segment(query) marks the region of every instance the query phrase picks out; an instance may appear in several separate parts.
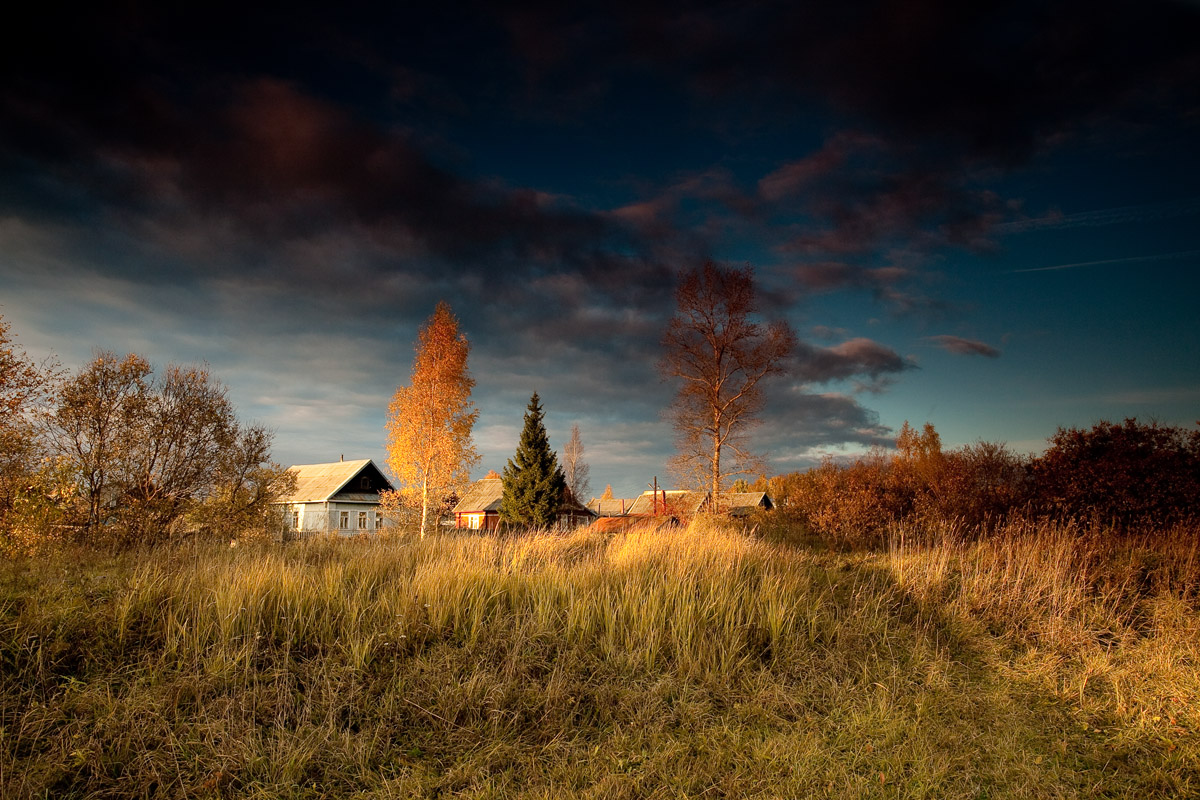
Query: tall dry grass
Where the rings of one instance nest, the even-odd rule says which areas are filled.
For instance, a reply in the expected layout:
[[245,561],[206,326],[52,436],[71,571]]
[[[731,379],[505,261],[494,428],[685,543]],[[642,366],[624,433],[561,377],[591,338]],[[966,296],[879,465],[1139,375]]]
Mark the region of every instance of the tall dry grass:
[[222,548],[200,545],[118,556],[12,563],[0,579],[0,795],[9,796],[455,796],[474,797],[885,796],[996,797],[1186,796],[1200,791],[1197,547],[1157,540],[1123,551],[1081,541],[1066,531],[1013,529],[996,541],[913,545],[898,535],[887,553],[836,553],[776,544],[710,520],[681,529],[495,537],[473,535],[362,541],[329,540]]

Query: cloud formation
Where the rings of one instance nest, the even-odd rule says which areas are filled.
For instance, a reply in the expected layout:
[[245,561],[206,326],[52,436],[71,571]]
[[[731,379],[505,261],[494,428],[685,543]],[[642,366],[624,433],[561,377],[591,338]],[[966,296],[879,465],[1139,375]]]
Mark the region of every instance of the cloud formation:
[[999,350],[981,341],[968,339],[951,335],[935,335],[926,339],[948,352],[959,355],[976,356],[981,356],[989,358],[997,358],[1002,354]]
[[[664,456],[671,436],[650,433],[670,391],[652,371],[678,271],[714,259],[757,266],[765,310],[822,332],[794,356],[792,379],[772,394],[771,421],[792,455],[842,443],[868,447],[888,431],[858,397],[828,390],[838,383],[877,393],[915,368],[900,352],[914,333],[862,336],[862,319],[808,319],[816,305],[837,297],[869,316],[927,321],[965,312],[945,297],[947,253],[985,254],[1016,233],[1193,216],[1194,201],[1062,215],[1035,209],[999,190],[1003,177],[1080,139],[1182,129],[1157,123],[1198,118],[1200,107],[1199,13],[1187,4],[1066,2],[967,5],[918,0],[883,0],[839,6],[780,2],[702,7],[615,2],[600,8],[539,2],[339,9],[299,2],[284,15],[252,7],[125,4],[54,15],[29,8],[0,45],[0,289],[38,336],[74,347],[157,348],[165,360],[208,358],[295,450],[332,444],[305,427],[315,419],[336,420],[359,445],[383,426],[378,404],[405,375],[416,329],[440,298],[451,302],[468,334],[489,436],[503,438],[534,388],[547,398],[553,425],[579,415],[592,427],[595,452],[614,462],[631,452],[642,465]],[[1000,352],[983,342],[937,335],[927,340],[951,352],[995,358]]]

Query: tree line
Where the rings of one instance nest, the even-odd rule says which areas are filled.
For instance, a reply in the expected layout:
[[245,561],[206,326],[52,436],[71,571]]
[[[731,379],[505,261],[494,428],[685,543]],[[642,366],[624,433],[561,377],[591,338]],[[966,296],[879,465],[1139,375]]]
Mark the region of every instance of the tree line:
[[[669,466],[683,486],[708,489],[718,498],[732,476],[749,473],[763,461],[747,448],[747,434],[757,422],[764,403],[763,382],[784,372],[784,363],[796,346],[796,335],[784,321],[764,325],[754,320],[759,308],[751,269],[726,269],[711,262],[684,274],[675,292],[676,310],[665,331],[659,369],[664,378],[679,385],[668,414],[676,434],[677,453]],[[464,487],[471,467],[479,461],[470,436],[478,413],[469,397],[474,384],[467,367],[468,345],[449,306],[442,301],[419,331],[410,382],[398,388],[389,407],[387,430],[388,464],[401,483],[399,491],[385,500],[394,512],[412,511],[422,536],[429,528],[431,507],[446,508]],[[502,519],[509,524],[544,527],[551,523],[565,497],[582,502],[591,480],[578,425],[573,426],[561,463],[547,442],[540,397],[533,393],[516,453],[504,468]]]
[[[928,423],[919,431],[904,423],[892,451],[877,449],[848,464],[828,460],[811,470],[735,483],[735,488],[769,491],[783,515],[835,543],[854,545],[880,541],[896,524],[919,523],[928,528],[988,531],[1017,516],[1085,521],[1123,530],[1168,525],[1200,515],[1200,431],[1128,420],[1121,423],[1100,422],[1090,429],[1059,429],[1041,457],[1018,455],[1002,444],[983,442],[945,451],[935,428]],[[729,269],[711,263],[683,274],[675,292],[676,309],[663,335],[659,372],[678,387],[666,416],[674,428],[677,451],[669,465],[682,487],[708,490],[718,499],[733,478],[761,469],[762,459],[746,443],[764,405],[764,382],[783,374],[798,339],[785,322],[760,323],[752,269]],[[438,475],[432,496],[420,482],[421,531],[425,531],[428,505],[455,493],[478,458],[470,444],[471,426],[478,414],[468,400],[472,385],[466,366],[467,345],[448,306],[442,303],[420,334],[411,387],[398,389],[389,423],[389,460],[411,505],[417,486],[407,475]],[[574,426],[560,465],[546,438],[539,396],[532,395],[517,451],[504,470],[503,519],[514,524],[546,526],[564,491],[581,500],[589,482],[578,425]],[[425,399],[411,404],[420,385]],[[453,364],[450,377],[438,372]]]
[[1049,447],[1039,456],[1017,454],[1002,443],[980,442],[945,451],[935,427],[927,422],[919,432],[905,421],[892,452],[878,449],[844,464],[829,459],[811,470],[759,479],[743,488],[771,492],[780,514],[836,546],[867,546],[882,543],[896,527],[980,536],[1017,520],[1069,522],[1109,533],[1160,531],[1200,519],[1200,430],[1127,419],[1119,423],[1101,421],[1088,428],[1060,428],[1049,440]]
[[169,365],[158,374],[144,356],[98,351],[90,362],[71,374],[50,361],[34,361],[15,341],[9,324],[0,316],[0,508],[0,550],[10,553],[30,552],[54,543],[71,542],[123,547],[152,544],[181,535],[226,536],[267,529],[271,520],[269,504],[290,490],[293,479],[269,458],[273,436],[264,426],[239,422],[226,388],[205,365]]

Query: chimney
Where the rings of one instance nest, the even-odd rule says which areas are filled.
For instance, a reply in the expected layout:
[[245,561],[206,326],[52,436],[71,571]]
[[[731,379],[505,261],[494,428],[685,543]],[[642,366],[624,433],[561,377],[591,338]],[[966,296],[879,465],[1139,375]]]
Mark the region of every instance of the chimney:
[[340,454],[339,460],[340,462],[344,462],[344,454],[342,454],[341,456]]

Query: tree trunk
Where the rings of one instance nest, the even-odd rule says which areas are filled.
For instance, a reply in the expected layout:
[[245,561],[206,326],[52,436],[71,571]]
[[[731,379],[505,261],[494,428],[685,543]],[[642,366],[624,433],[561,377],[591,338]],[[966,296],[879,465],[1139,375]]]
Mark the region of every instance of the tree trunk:
[[425,475],[422,480],[422,510],[420,526],[420,538],[424,539],[427,520],[428,504],[428,475]]
[[721,454],[720,433],[720,415],[717,411],[713,416],[713,425],[714,429],[713,444],[711,483],[710,511],[714,513],[718,512],[718,498],[720,483],[720,458]]

